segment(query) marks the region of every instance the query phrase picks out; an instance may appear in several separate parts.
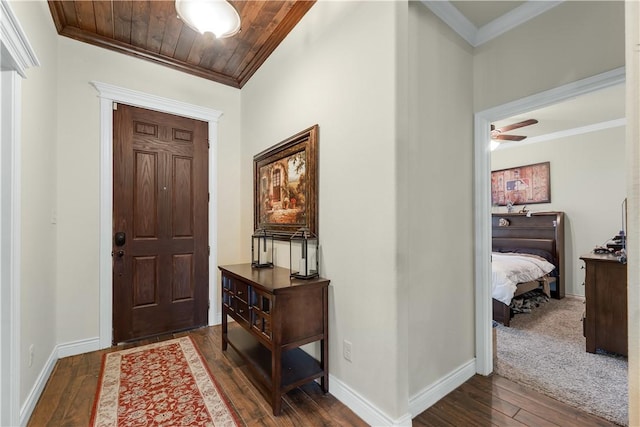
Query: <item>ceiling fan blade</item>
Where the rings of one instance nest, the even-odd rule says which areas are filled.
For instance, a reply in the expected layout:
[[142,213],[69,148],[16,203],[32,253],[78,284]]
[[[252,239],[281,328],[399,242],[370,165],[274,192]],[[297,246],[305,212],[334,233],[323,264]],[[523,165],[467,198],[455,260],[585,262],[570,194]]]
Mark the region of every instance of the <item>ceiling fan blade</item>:
[[515,129],[531,125],[538,123],[539,122],[535,119],[531,119],[505,126],[495,130],[502,133],[502,132],[506,132]]
[[499,140],[518,141],[524,140],[527,136],[511,135],[500,134],[493,137],[492,138],[492,139]]

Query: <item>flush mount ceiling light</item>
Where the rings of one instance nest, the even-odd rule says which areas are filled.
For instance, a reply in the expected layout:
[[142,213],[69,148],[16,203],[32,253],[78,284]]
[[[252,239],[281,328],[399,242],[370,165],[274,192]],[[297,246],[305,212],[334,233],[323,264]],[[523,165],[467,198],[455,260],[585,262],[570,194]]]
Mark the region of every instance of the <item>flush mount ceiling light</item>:
[[203,34],[207,32],[213,33],[216,38],[224,38],[232,36],[238,33],[241,27],[240,17],[237,11],[231,4],[224,0],[176,0],[175,4],[178,15],[187,25],[196,31]]

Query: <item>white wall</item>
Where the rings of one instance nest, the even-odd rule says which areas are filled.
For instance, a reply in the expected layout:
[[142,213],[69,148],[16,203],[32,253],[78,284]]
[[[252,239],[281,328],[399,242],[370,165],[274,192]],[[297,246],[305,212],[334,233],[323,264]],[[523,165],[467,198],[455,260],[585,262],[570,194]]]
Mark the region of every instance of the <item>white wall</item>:
[[[98,335],[98,294],[99,162],[99,101],[96,90],[88,83],[94,80],[218,110],[224,113],[220,120],[218,146],[218,194],[212,193],[212,200],[217,201],[218,222],[218,238],[222,245],[212,242],[218,246],[218,261],[223,262],[238,257],[239,223],[236,212],[239,207],[239,197],[235,184],[240,178],[237,168],[239,152],[239,90],[232,88],[125,55],[102,49],[64,37],[58,37],[59,92],[65,95],[58,98],[59,123],[58,138],[59,143],[58,160],[61,166],[58,172],[58,234],[65,237],[58,240],[58,289],[59,307],[58,316],[59,342],[68,342]],[[210,268],[217,269],[216,260],[212,260]]]
[[640,215],[640,52],[637,48],[640,43],[640,4],[636,2],[625,2],[626,41],[626,76],[627,80],[626,103],[627,124],[626,129],[626,179],[628,194],[628,214],[629,236],[636,236],[628,240],[628,247],[628,332],[629,389],[629,426],[640,425],[640,285],[639,269],[640,263],[640,241],[637,237],[640,233],[639,221]]
[[[527,208],[533,212],[544,211],[565,211],[565,247],[566,267],[565,285],[567,294],[584,296],[584,263],[579,260],[580,256],[589,252],[597,245],[601,245],[616,234],[621,229],[621,204],[626,196],[625,181],[625,127],[619,127],[580,135],[511,148],[497,150],[492,153],[492,171],[501,169],[548,161],[550,161],[551,203],[528,205]],[[496,207],[493,212],[506,212],[506,207]]]
[[[13,2],[11,6],[20,22],[42,66],[27,70],[27,77],[22,84],[22,145],[21,234],[21,291],[20,346],[20,401],[22,405],[56,344],[56,227],[50,221],[56,206],[56,139],[57,121],[56,102],[57,92],[56,81],[57,77],[56,62],[57,47],[54,39],[48,36],[53,26],[51,19],[46,23],[48,11],[45,3]],[[34,344],[33,362],[29,367],[29,347]]]
[[624,1],[566,1],[553,9],[477,48],[474,53],[474,110],[479,111],[600,73],[624,65]]
[[[400,359],[407,349],[396,346],[399,324],[397,309],[395,178],[395,112],[396,94],[394,84],[396,47],[395,42],[397,5],[393,2],[317,2],[242,90],[242,155],[241,160],[242,218],[245,260],[250,256],[249,239],[253,228],[252,207],[252,156],[314,123],[319,124],[319,235],[321,247],[321,274],[330,279],[330,373],[393,418],[405,415],[407,408],[406,383],[397,374]],[[343,339],[353,342],[352,363],[342,357]],[[280,264],[289,264],[285,249],[280,246]]]
[[[99,293],[99,169],[100,161],[99,100],[96,90],[88,83],[94,80],[214,109],[223,112],[218,128],[217,195],[213,188],[210,209],[217,209],[218,224],[211,224],[218,228],[217,258],[211,260],[210,269],[240,258],[240,195],[238,191],[240,143],[240,91],[217,83],[57,35],[46,2],[14,2],[15,10],[42,63],[41,67],[29,71],[28,79],[24,82],[23,117],[23,267],[22,360],[28,360],[28,346],[35,342],[36,350],[33,368],[22,365],[21,403],[32,386],[55,345],[98,337]],[[55,210],[57,219],[56,227],[49,223]]]
[[472,59],[472,49],[420,2],[411,2],[409,8],[410,13],[409,62],[410,75],[409,120],[410,136],[405,163],[398,163],[398,169],[408,169],[407,182],[399,182],[398,194],[409,199],[403,219],[408,231],[407,249],[408,261],[403,267],[409,279],[409,394],[415,395],[474,358],[473,213]]
[[[28,154],[38,156],[24,174],[28,183],[22,219],[45,235],[28,232],[23,245],[23,271],[28,277],[23,294],[23,353],[31,342],[41,343],[32,372],[21,372],[23,388],[28,390],[52,345],[95,337],[98,333],[98,260],[99,148],[98,97],[88,81],[97,80],[224,111],[219,127],[218,168],[218,264],[249,260],[252,227],[252,155],[317,122],[320,126],[319,154],[321,273],[330,279],[330,369],[333,376],[394,419],[407,415],[407,390],[412,394],[443,378],[473,355],[473,239],[472,110],[477,111],[623,65],[623,16],[620,2],[568,2],[473,51],[473,58],[457,36],[418,5],[389,2],[318,2],[241,91],[55,35],[46,3],[16,3],[15,9],[43,64],[24,93],[26,144],[36,144]],[[342,358],[342,339],[353,342],[353,364]],[[410,93],[401,80],[406,74],[418,87]],[[58,226],[49,227],[51,205],[57,209]],[[42,255],[57,254],[56,260],[42,264]],[[410,105],[410,121],[398,113]],[[445,247],[417,251],[442,241]],[[398,206],[410,208],[405,218]],[[419,37],[409,44],[406,34]],[[408,15],[410,29],[402,28]],[[398,312],[409,305],[409,314]]]

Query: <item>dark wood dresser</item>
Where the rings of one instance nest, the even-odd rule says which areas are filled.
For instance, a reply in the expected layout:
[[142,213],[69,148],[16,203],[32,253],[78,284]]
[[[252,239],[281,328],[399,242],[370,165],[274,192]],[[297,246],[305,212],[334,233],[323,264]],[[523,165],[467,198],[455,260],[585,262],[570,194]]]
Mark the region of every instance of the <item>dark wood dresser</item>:
[[[257,269],[248,264],[219,266],[222,276],[222,350],[226,351],[229,344],[243,358],[256,380],[256,384],[270,401],[274,415],[280,415],[282,395],[303,384],[321,377],[321,388],[328,393],[329,385],[328,354],[328,290],[329,280],[321,278],[307,280],[289,279],[289,269],[278,267]],[[298,347],[315,341],[320,341],[320,361],[316,359]],[[229,328],[227,316],[231,317],[237,324]]]
[[619,262],[616,256],[605,254],[598,254],[590,253],[579,258],[585,262],[585,288],[586,310],[584,321],[584,334],[586,338],[586,351],[592,353],[599,349],[609,352],[621,354],[626,356],[628,351],[627,338],[627,265]]

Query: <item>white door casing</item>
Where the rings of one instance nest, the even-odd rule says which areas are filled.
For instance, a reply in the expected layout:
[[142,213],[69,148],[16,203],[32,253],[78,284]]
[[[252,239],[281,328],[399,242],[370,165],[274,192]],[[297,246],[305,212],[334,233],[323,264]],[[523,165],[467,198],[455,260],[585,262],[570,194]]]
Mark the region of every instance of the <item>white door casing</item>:
[[491,266],[490,262],[491,246],[491,202],[490,173],[491,169],[490,140],[490,124],[495,121],[504,119],[514,115],[521,114],[581,95],[625,82],[625,68],[621,67],[607,72],[571,83],[502,105],[476,113],[474,119],[474,156],[475,176],[474,183],[475,205],[475,281],[476,299],[475,303],[476,321],[476,373],[488,376],[493,370],[493,362],[492,355],[493,349],[491,329],[492,318]]
[[209,244],[211,248],[209,259],[209,325],[218,322],[216,314],[217,300],[217,267],[210,264],[217,259],[216,245],[217,233],[216,196],[217,124],[223,112],[157,96],[95,81],[91,83],[99,93],[100,101],[100,166],[100,195],[99,282],[99,348],[106,348],[112,346],[112,239],[113,205],[112,201],[113,185],[113,122],[112,113],[114,104],[119,102],[130,105],[208,122],[209,154],[209,174],[208,178],[210,197],[208,218],[209,224]]
[[21,121],[22,79],[26,77],[26,69],[39,66],[39,62],[21,26],[6,0],[0,0],[1,76],[1,93],[0,114],[2,118],[0,131],[2,144],[0,148],[0,425],[18,425],[20,421],[20,274],[21,263],[20,259],[21,235],[20,231],[21,203],[20,193],[21,159]]

